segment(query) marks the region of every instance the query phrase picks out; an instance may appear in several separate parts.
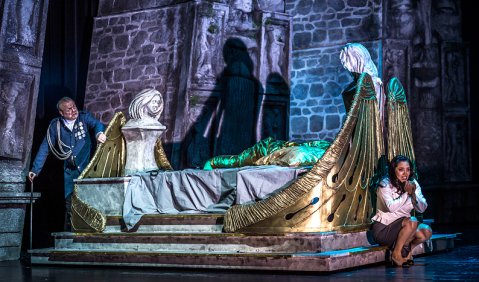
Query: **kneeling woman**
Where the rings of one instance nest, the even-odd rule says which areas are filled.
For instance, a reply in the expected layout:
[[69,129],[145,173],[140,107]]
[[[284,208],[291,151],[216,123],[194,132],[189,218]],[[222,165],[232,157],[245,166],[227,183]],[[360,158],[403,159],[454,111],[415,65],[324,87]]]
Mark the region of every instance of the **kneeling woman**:
[[392,250],[391,259],[394,265],[406,267],[413,264],[412,251],[418,245],[428,240],[432,234],[431,228],[427,225],[418,222],[416,218],[411,216],[411,211],[414,209],[419,212],[423,212],[427,209],[427,204],[426,200],[422,194],[421,189],[418,183],[414,178],[411,161],[405,156],[398,155],[392,159],[389,168],[389,177],[384,178],[381,182],[377,190],[377,212],[373,217],[372,233],[375,240],[378,244],[387,246]]

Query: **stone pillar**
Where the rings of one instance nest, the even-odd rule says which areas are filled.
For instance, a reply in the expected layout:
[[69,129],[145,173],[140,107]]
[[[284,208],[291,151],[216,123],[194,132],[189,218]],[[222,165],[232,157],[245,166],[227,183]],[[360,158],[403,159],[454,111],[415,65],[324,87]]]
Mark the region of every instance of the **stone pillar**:
[[48,0],[6,0],[1,2],[0,20],[0,137],[0,259],[19,259],[25,209],[30,193],[24,193],[26,176],[28,172],[38,91],[42,62]]
[[131,175],[140,172],[144,172],[154,170],[159,170],[156,162],[154,153],[156,141],[167,128],[159,123],[156,125],[135,125],[132,119],[122,127],[122,133],[126,140],[127,153],[125,169],[125,175]]

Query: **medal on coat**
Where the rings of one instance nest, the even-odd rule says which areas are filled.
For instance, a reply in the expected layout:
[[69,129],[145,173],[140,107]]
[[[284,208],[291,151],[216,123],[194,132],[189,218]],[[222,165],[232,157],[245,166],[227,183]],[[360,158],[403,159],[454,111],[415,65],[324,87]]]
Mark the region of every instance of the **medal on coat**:
[[83,124],[84,123],[80,122],[75,126],[75,138],[80,140],[81,139],[86,137],[86,134],[84,129]]

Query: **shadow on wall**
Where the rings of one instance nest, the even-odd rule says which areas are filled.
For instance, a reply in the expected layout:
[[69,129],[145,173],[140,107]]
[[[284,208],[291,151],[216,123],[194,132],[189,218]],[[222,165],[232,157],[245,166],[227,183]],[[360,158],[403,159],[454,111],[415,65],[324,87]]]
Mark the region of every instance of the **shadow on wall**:
[[213,156],[224,155],[236,155],[240,153],[262,139],[269,137],[285,140],[287,136],[287,118],[289,110],[289,103],[284,103],[285,96],[289,100],[289,86],[280,74],[274,72],[269,74],[266,83],[266,91],[254,74],[255,66],[246,45],[241,39],[233,37],[228,39],[223,46],[223,56],[226,66],[216,80],[216,85],[207,100],[203,103],[203,107],[198,117],[193,123],[190,131],[186,136],[185,145],[186,167],[202,168],[205,162]]
[[258,80],[253,74],[254,65],[244,42],[237,38],[228,38],[223,47],[223,57],[226,65],[221,74],[216,80],[216,84],[210,96],[204,104],[200,115],[191,127],[191,131],[186,136],[185,144],[186,162],[186,167],[203,167],[206,160],[217,155],[235,155],[256,143],[256,127],[259,113],[258,100],[259,94],[263,90]]
[[[288,83],[286,82],[281,74],[276,72],[273,72],[268,75],[266,82],[266,89],[265,94],[261,100],[261,139],[272,137],[278,140],[288,140],[290,136],[287,136],[289,119],[289,107],[290,91]],[[288,99],[288,103],[284,103],[285,97]]]

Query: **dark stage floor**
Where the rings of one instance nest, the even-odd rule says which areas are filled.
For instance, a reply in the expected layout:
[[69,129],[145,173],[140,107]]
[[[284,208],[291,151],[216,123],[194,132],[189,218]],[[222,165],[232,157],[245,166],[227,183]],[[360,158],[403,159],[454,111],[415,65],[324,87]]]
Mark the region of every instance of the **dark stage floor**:
[[452,251],[416,258],[416,265],[407,269],[388,266],[384,264],[330,274],[307,274],[256,272],[179,270],[142,268],[114,268],[41,266],[25,267],[18,261],[0,262],[0,281],[10,282],[25,281],[54,281],[85,282],[114,281],[142,282],[177,281],[185,282],[190,281],[204,282],[237,281],[259,281],[263,282],[272,281],[276,282],[291,281],[398,281],[406,280],[417,281],[435,280],[450,281],[479,281],[479,245],[460,246]]

